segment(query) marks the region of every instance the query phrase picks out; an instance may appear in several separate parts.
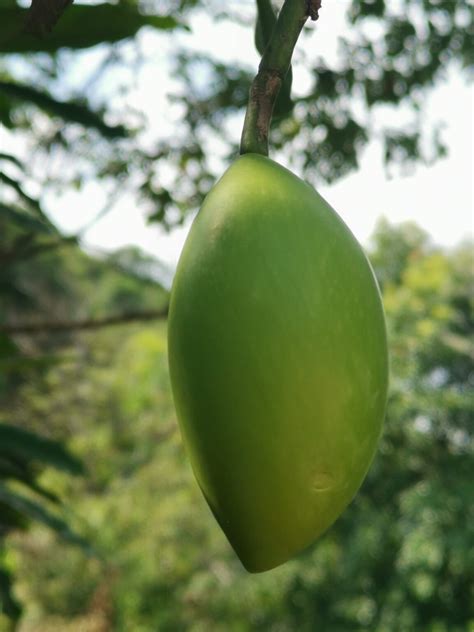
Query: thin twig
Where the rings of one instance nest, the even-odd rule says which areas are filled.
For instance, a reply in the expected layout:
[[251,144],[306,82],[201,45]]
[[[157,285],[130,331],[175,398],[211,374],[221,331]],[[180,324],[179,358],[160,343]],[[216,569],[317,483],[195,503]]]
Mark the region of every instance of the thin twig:
[[160,309],[141,311],[128,312],[121,314],[110,315],[102,318],[91,318],[79,320],[67,321],[41,321],[29,323],[11,324],[4,324],[0,325],[0,333],[7,334],[32,334],[60,332],[64,331],[93,330],[111,326],[135,322],[139,322],[162,319],[166,318],[168,314],[168,306]]

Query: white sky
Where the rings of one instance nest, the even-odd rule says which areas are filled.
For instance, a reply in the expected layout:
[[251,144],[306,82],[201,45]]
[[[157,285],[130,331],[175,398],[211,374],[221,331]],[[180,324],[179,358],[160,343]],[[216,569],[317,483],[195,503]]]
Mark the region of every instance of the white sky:
[[[397,172],[388,180],[381,162],[381,148],[372,142],[363,155],[360,170],[329,186],[320,186],[319,191],[336,210],[361,242],[366,244],[379,217],[385,215],[393,224],[411,219],[429,232],[436,243],[450,247],[473,233],[474,197],[473,177],[474,173],[474,91],[459,75],[452,73],[447,81],[432,92],[424,115],[431,121],[442,119],[447,123],[442,136],[449,149],[449,157],[430,167],[418,166],[413,175],[401,177]],[[199,51],[211,52],[214,57],[231,63],[237,61],[255,68],[258,62],[251,31],[223,21],[214,23],[202,15],[192,23],[192,34],[180,33],[166,38],[145,30],[140,35],[141,48],[150,60],[137,78],[137,88],[132,102],[147,111],[152,129],[169,128],[173,123],[173,112],[165,96],[174,86],[168,63],[169,46],[180,44]],[[125,196],[115,208],[86,233],[84,244],[105,250],[135,244],[173,266],[177,260],[190,224],[167,235],[156,225],[147,225],[143,212],[135,207],[132,200]],[[348,2],[340,1],[324,3],[319,22],[308,27],[308,35],[299,42],[299,51],[312,58],[322,56],[329,62],[335,58],[338,36],[348,34],[343,18]],[[64,230],[73,232],[85,224],[102,208],[104,197],[99,184],[91,184],[80,192],[70,191],[60,197],[47,197],[47,208],[54,219]],[[84,72],[89,61],[85,57],[76,69],[77,77]],[[305,80],[304,71],[295,77],[295,88]]]

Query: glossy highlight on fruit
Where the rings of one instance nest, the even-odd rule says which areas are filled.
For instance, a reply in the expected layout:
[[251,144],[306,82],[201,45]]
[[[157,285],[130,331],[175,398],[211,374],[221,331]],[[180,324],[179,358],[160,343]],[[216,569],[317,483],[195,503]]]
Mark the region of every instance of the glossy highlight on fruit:
[[356,493],[370,465],[381,430],[386,405],[388,362],[384,315],[378,288],[371,268],[363,252],[345,224],[313,188],[274,161],[255,153],[239,157],[210,192],[193,224],[182,253],[172,289],[169,318],[169,361],[173,395],[184,442],[199,486],[222,529],[247,570],[257,572],[275,568],[309,545],[335,521]]

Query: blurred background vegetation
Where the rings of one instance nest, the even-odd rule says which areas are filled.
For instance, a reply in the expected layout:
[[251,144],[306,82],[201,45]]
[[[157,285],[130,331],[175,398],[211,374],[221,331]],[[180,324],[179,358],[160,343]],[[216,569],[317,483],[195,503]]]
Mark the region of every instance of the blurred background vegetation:
[[[163,38],[185,29],[202,10],[217,21],[234,20],[251,26],[255,21],[255,4],[194,1],[71,5],[48,36],[48,14],[40,1],[30,11],[11,0],[0,0],[0,123],[14,142],[0,149],[0,631],[57,632],[248,630],[344,632],[350,630],[460,632],[474,630],[474,537],[472,431],[474,371],[472,242],[448,251],[435,246],[419,226],[380,221],[368,251],[382,289],[390,336],[391,388],[385,432],[370,474],[351,506],[323,538],[296,559],[269,573],[249,576],[239,564],[198,491],[183,451],[174,415],[167,372],[165,318],[171,272],[159,261],[131,247],[106,255],[83,249],[81,232],[65,235],[47,213],[48,194],[99,180],[108,197],[100,215],[104,215],[125,190],[152,222],[171,229],[196,209],[222,166],[237,149],[228,128],[245,105],[252,70],[176,49],[169,61],[175,78],[176,127],[150,138],[145,115],[128,105],[124,95],[133,90],[133,77],[120,75],[120,69],[145,63],[137,32],[144,26]],[[437,128],[428,128],[417,114],[426,93],[442,80],[448,67],[466,74],[473,67],[472,6],[465,2],[412,0],[390,5],[382,0],[353,0],[346,5],[354,37],[342,44],[338,65],[330,67],[308,55],[300,59],[311,77],[306,92],[282,103],[272,131],[273,151],[286,150],[297,170],[312,182],[331,182],[355,169],[365,144],[377,135],[384,148],[385,161],[402,164],[431,161],[445,153]],[[413,125],[373,129],[377,109],[389,105],[413,110]],[[108,99],[97,97],[99,83],[110,85]],[[86,60],[87,72],[76,70]]]

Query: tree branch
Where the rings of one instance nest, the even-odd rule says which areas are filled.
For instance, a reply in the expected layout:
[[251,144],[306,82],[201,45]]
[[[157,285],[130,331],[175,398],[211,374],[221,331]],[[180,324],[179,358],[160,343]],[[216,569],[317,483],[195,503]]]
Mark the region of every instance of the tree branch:
[[268,137],[274,103],[284,79],[289,69],[294,48],[303,27],[308,17],[315,21],[318,17],[318,12],[321,6],[321,0],[285,0],[277,20],[271,39],[262,57],[257,74],[251,87],[241,140],[240,153],[256,153],[268,155]]
[[143,311],[130,312],[112,315],[101,318],[70,321],[41,321],[29,323],[17,324],[4,324],[0,325],[0,333],[7,334],[29,334],[50,333],[66,331],[89,330],[93,330],[105,327],[134,322],[139,322],[162,319],[166,318],[168,314],[168,306],[160,309]]

